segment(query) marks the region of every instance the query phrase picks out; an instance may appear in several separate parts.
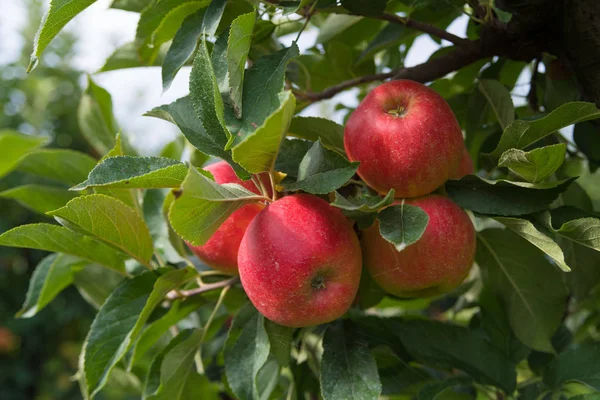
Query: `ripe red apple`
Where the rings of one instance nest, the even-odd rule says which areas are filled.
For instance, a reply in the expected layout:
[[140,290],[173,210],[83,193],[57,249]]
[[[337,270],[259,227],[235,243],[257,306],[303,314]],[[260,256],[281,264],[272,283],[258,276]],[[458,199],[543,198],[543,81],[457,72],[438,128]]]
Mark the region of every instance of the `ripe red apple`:
[[426,297],[448,292],[455,288],[465,279],[473,263],[476,242],[474,228],[467,214],[447,197],[436,195],[430,195],[421,198],[406,200],[406,204],[417,206],[424,210],[429,216],[429,221],[424,233],[420,239],[400,252],[379,234],[378,222],[363,232],[361,239],[365,265],[375,281],[388,293],[404,297]]
[[[195,255],[209,266],[215,269],[228,274],[234,275],[238,275],[237,259],[239,246],[243,236],[248,226],[253,219],[265,206],[261,204],[249,204],[237,210],[229,216],[206,243],[200,246],[194,246],[187,242],[186,243]],[[203,168],[212,173],[216,182],[220,184],[229,183],[236,183],[255,193],[260,194],[259,190],[252,181],[242,181],[238,178],[230,165],[224,161],[220,161]]]
[[242,284],[252,303],[267,318],[282,325],[293,327],[301,327],[329,322],[343,315],[352,304],[358,289],[362,268],[360,244],[352,226],[341,212],[318,197],[306,194],[297,194],[284,197],[269,205],[257,215],[248,228],[240,246],[238,258],[239,271]]
[[474,173],[474,164],[466,147],[464,147],[462,157],[459,165],[457,169],[452,175],[449,179],[454,179],[458,180],[467,175]]
[[344,143],[347,154],[351,161],[361,161],[357,173],[370,187],[385,195],[392,187],[397,198],[417,197],[430,193],[447,181],[458,167],[462,155],[463,141],[461,130],[450,107],[444,99],[433,90],[419,83],[408,80],[397,80],[380,85],[368,94],[349,118],[345,128]]

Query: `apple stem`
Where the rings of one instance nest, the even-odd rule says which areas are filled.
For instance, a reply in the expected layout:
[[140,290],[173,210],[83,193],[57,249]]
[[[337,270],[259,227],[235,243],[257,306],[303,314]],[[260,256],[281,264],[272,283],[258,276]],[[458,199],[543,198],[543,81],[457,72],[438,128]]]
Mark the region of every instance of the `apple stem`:
[[403,117],[406,113],[406,108],[403,106],[398,106],[396,109],[388,110],[387,113],[396,117]]
[[272,201],[276,201],[278,198],[278,193],[275,187],[275,181],[273,171],[272,169],[268,174],[269,174],[269,177],[272,189]]

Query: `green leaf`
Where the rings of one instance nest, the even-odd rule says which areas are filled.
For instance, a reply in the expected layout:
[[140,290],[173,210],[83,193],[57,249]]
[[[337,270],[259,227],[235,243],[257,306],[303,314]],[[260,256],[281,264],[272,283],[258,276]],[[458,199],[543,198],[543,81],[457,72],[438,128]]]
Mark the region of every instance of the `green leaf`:
[[290,363],[290,356],[294,329],[289,327],[283,326],[269,320],[265,318],[264,322],[264,326],[270,342],[270,352],[275,358],[281,367],[287,367]]
[[114,0],[111,4],[110,8],[119,9],[127,11],[135,12],[139,12],[143,11],[143,9],[147,7],[151,0]]
[[43,149],[27,154],[17,168],[21,171],[39,176],[69,185],[73,185],[85,179],[96,163],[95,159],[84,153],[67,149]]
[[179,161],[168,158],[158,157],[148,157],[118,156],[105,159],[96,165],[90,173],[85,181],[71,188],[71,190],[81,190],[92,187],[129,189],[132,188],[174,188],[179,186],[185,177],[187,170],[187,166]]
[[379,16],[385,11],[387,0],[342,0],[341,2],[342,6],[352,13],[362,15],[373,17]]
[[316,117],[294,117],[291,122],[288,132],[288,135],[312,141],[316,141],[320,139],[324,146],[345,155],[344,142],[343,143],[344,127],[332,121],[327,119]]
[[242,95],[245,67],[252,40],[252,34],[255,22],[255,12],[244,14],[237,17],[233,22],[230,28],[228,41],[227,56],[228,73],[230,92],[230,100],[237,118],[242,118]]
[[122,274],[110,269],[102,268],[98,265],[90,264],[75,273],[73,283],[85,301],[86,301],[97,310],[102,306],[108,297],[117,286],[125,279]]
[[173,229],[184,239],[196,246],[204,244],[221,225],[232,213],[242,206],[262,200],[263,198],[237,184],[226,184],[220,185],[193,168],[190,168],[188,174],[181,187],[182,194],[172,203],[169,212],[169,220]]
[[470,384],[472,380],[468,377],[464,376],[455,376],[447,379],[443,381],[437,381],[434,383],[427,384],[419,391],[418,396],[418,400],[434,400],[439,397],[443,398],[442,393],[449,389],[456,386]]
[[330,205],[344,210],[351,211],[376,212],[385,207],[391,205],[394,201],[395,192],[393,188],[383,198],[379,196],[366,193],[362,193],[361,195],[353,197],[345,198],[337,192],[334,193],[334,201]]
[[59,252],[77,256],[113,269],[122,274],[126,274],[123,261],[125,257],[123,254],[100,242],[64,227],[50,224],[41,223],[37,224],[22,225],[12,229],[0,235],[0,246],[6,246],[24,248],[30,248],[54,252]]
[[160,66],[163,62],[165,55],[161,48],[158,55],[151,63],[147,63],[142,60],[138,54],[136,44],[133,42],[128,42],[117,48],[107,59],[102,67],[97,72],[99,73],[123,69]]
[[[190,97],[198,118],[205,131],[212,139],[216,143],[226,143],[231,140],[232,134],[225,125],[224,112],[224,107],[219,88],[205,41],[202,40],[195,58],[189,81]],[[200,147],[199,151],[204,151]]]
[[544,212],[541,217],[543,224],[557,234],[581,245],[600,251],[600,216],[582,211],[574,207],[566,206]]
[[0,198],[11,199],[15,200],[25,207],[33,211],[43,214],[49,211],[54,210],[63,206],[70,200],[77,196],[77,194],[72,193],[63,188],[33,184],[16,187],[0,192]]
[[88,86],[81,98],[77,113],[79,126],[83,135],[93,148],[97,150],[99,154],[104,154],[110,150],[114,145],[115,137],[119,129],[118,125],[113,115],[112,108],[112,102],[110,94],[104,89],[94,83],[88,74]]
[[233,138],[232,142],[228,144],[227,148],[234,147],[245,141],[247,137],[251,136],[274,112],[282,107],[282,102],[289,98],[285,96],[281,97],[279,93],[283,90],[286,67],[290,59],[298,55],[298,47],[294,44],[290,47],[279,51],[273,54],[259,58],[245,74],[242,101],[242,119],[238,121],[231,108],[227,108],[225,117]]
[[574,178],[557,182],[535,183],[537,184],[509,181],[500,179],[495,181],[486,179],[473,175],[468,175],[459,180],[451,180],[446,183],[446,189],[449,196],[460,206],[478,213],[489,215],[516,216],[528,214],[543,210],[557,198],[559,194],[565,191]]
[[494,219],[501,223],[511,230],[519,235],[541,250],[547,255],[552,258],[560,269],[566,272],[571,271],[571,268],[566,264],[563,252],[559,245],[553,240],[534,226],[529,220],[517,218],[503,217],[495,217]]
[[27,72],[31,72],[37,65],[40,57],[42,53],[51,41],[62,29],[70,20],[96,1],[97,0],[51,0],[49,8],[42,20],[35,37],[33,46],[33,50]]
[[154,244],[155,251],[159,252],[167,262],[174,264],[181,262],[186,262],[184,254],[175,248],[170,239],[170,228],[168,224],[167,218],[163,210],[164,203],[167,195],[166,190],[145,190],[143,200],[143,216],[148,228]]
[[170,309],[164,316],[148,325],[142,333],[133,348],[129,364],[129,370],[134,366],[138,364],[145,355],[158,340],[165,334],[169,332],[169,329],[182,319],[199,308],[206,303],[202,296],[194,296],[183,301],[177,301],[173,302]]
[[144,273],[122,283],[110,296],[101,308],[93,322],[85,342],[83,351],[81,355],[83,362],[83,372],[86,385],[86,397],[92,397],[99,392],[106,383],[111,371],[123,357],[140,333],[145,323],[155,308],[163,301],[166,294],[188,280],[193,279],[196,273],[192,267],[179,270],[172,270],[159,277],[154,271]]
[[503,153],[498,163],[499,167],[506,167],[529,182],[536,183],[540,182],[551,176],[560,167],[564,161],[566,150],[566,144],[562,143],[538,148],[528,152],[516,149],[510,149]]
[[328,325],[323,341],[323,355],[321,363],[321,389],[324,400],[359,400],[378,399],[382,389],[375,361],[368,347],[357,332],[354,325],[340,321]]
[[34,316],[55,298],[59,293],[73,282],[75,270],[82,268],[87,263],[79,258],[58,253],[54,253],[47,256],[37,265],[31,277],[25,301],[21,309],[16,315],[16,317],[27,318]]
[[147,227],[144,221],[136,211],[118,200],[102,194],[91,195],[78,197],[72,200],[65,206],[48,214],[54,216],[60,223],[106,243],[116,248],[134,258],[143,264],[148,265],[153,253],[153,244]]
[[326,194],[335,190],[343,186],[356,173],[359,163],[355,162],[349,162],[346,158],[335,152],[324,148],[320,141],[316,141],[306,154],[300,164],[298,171],[298,178],[296,182],[284,185],[286,190],[293,191],[302,190],[309,193],[316,194]]
[[517,120],[510,124],[505,130],[497,147],[489,156],[493,161],[497,161],[505,151],[511,148],[522,149],[536,142],[546,136],[562,128],[576,123],[600,118],[600,111],[593,103],[579,102],[571,102],[560,106],[549,114],[537,120],[529,121]]
[[509,91],[503,84],[496,80],[486,79],[482,79],[479,83],[479,90],[485,97],[489,103],[500,125],[503,130],[514,121],[515,112],[511,96]]
[[147,393],[144,399],[153,400],[157,400],[161,399],[168,400],[177,399],[184,400],[196,397],[201,394],[202,399],[212,399],[217,400],[220,398],[218,394],[218,386],[209,382],[207,378],[198,374],[194,363],[194,358],[200,346],[203,334],[202,329],[196,329],[189,334],[184,340],[178,341],[163,354],[160,364],[159,385],[154,393],[150,395]]
[[543,252],[530,244],[524,239],[508,230],[488,229],[478,234],[476,257],[477,262],[482,269],[484,284],[503,300],[510,324],[517,337],[526,345],[539,351],[554,352],[551,342],[551,338],[560,324],[566,305],[568,293],[564,285],[560,271],[554,268],[545,257]]
[[313,144],[312,142],[301,140],[289,140],[284,138],[281,143],[279,153],[275,162],[274,170],[284,173],[290,177],[297,178],[298,168],[304,156]]
[[418,207],[407,204],[403,201],[401,205],[391,206],[386,208],[379,212],[378,216],[380,233],[384,239],[393,244],[397,251],[401,251],[412,244],[417,242],[425,231],[429,221],[429,217],[425,211]]
[[156,56],[161,45],[166,42],[172,39],[185,18],[199,9],[207,7],[211,0],[166,0],[161,2],[153,2],[141,12],[136,31],[136,43],[138,47],[138,52],[141,58],[147,62],[152,62]]
[[247,136],[244,141],[235,146],[232,150],[233,159],[246,170],[252,173],[259,173],[265,171],[270,171],[273,167],[278,154],[281,142],[284,138],[295,110],[296,103],[294,95],[289,90],[279,94],[280,102],[280,106],[252,133]]
[[317,37],[316,42],[319,43],[324,43],[328,41],[337,36],[347,29],[363,19],[363,17],[340,14],[329,14],[325,20],[322,24]]
[[600,391],[600,367],[597,360],[600,359],[600,344],[591,342],[582,344],[578,347],[566,351],[560,354],[548,367],[544,372],[543,380],[546,385],[554,390],[559,389],[565,384],[569,382],[578,382],[588,386],[596,391]]
[[43,137],[26,135],[16,131],[6,130],[0,130],[0,148],[3,149],[3,154],[0,160],[0,178],[4,176],[16,168],[23,156],[35,149],[46,144],[48,142],[48,138]]
[[227,0],[213,0],[208,7],[204,16],[202,24],[204,33],[209,36],[214,36],[216,32],[224,12],[225,8],[227,4]]
[[193,54],[200,36],[204,27],[202,22],[205,16],[205,11],[201,9],[190,15],[185,19],[175,35],[162,63],[162,82],[163,92],[167,90],[170,86],[180,68],[184,65]]
[[270,349],[270,342],[264,324],[264,318],[251,304],[247,304],[234,318],[225,345],[224,355],[225,359],[225,370],[228,382],[234,394],[241,400],[247,400],[258,399],[257,374],[267,360]]

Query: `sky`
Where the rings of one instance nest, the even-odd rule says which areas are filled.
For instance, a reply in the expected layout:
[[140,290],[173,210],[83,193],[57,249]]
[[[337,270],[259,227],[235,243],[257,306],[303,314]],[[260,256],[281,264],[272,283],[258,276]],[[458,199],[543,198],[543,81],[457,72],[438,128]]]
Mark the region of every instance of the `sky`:
[[[76,34],[79,38],[74,61],[75,66],[85,72],[92,74],[92,78],[112,95],[114,111],[117,119],[132,144],[143,154],[157,154],[163,146],[179,134],[176,128],[169,123],[155,118],[143,117],[143,113],[157,106],[168,103],[188,94],[189,67],[184,67],[179,73],[168,91],[162,94],[160,67],[154,67],[119,70],[102,73],[95,73],[114,50],[123,44],[132,41],[134,37],[139,14],[120,10],[110,9],[111,0],[98,0],[69,23],[66,29]],[[18,32],[26,21],[24,6],[21,2],[10,0],[0,0],[0,64],[9,63],[18,58],[22,44]],[[320,102],[303,110],[302,115],[323,116],[341,122],[342,114],[333,112],[333,104],[340,102],[350,106],[356,105],[354,97],[351,91],[339,95],[331,101]],[[406,67],[417,65],[427,60],[432,53],[438,49],[438,45],[426,35],[422,35],[415,42],[408,54],[406,60]],[[464,37],[468,18],[463,16],[452,23],[448,29],[452,33]],[[301,51],[312,46],[316,38],[316,32],[309,30],[304,32],[298,44]],[[284,44],[289,45],[294,37],[284,38]],[[519,81],[527,81],[523,75]]]

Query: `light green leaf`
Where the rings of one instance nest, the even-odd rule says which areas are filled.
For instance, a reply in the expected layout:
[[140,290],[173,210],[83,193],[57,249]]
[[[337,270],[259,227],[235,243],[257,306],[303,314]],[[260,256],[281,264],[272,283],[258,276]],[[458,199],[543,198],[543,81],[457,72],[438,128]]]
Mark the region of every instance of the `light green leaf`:
[[544,212],[541,216],[542,221],[547,228],[551,229],[554,233],[587,247],[600,251],[600,216],[582,211],[573,207],[566,206]]
[[78,195],[67,190],[67,189],[43,185],[31,184],[16,187],[0,192],[0,198],[11,199],[15,200],[25,207],[33,211],[43,214],[61,207],[65,205],[70,200]]
[[540,211],[544,209],[555,200],[559,195],[567,189],[574,178],[556,182],[532,183],[508,181],[502,179],[494,181],[479,177],[475,175],[468,175],[458,180],[451,180],[446,183],[446,189],[449,196],[461,207],[482,214],[508,216],[518,216]]
[[224,355],[225,359],[225,371],[229,385],[236,396],[241,400],[250,400],[259,399],[259,393],[257,385],[257,375],[269,356],[270,342],[264,324],[264,318],[251,304],[247,304],[234,318],[225,345]]
[[324,43],[330,40],[340,34],[345,30],[363,19],[363,17],[340,14],[335,14],[331,13],[325,20],[322,24],[317,37],[316,42],[319,43]]
[[197,41],[201,34],[204,27],[202,22],[205,16],[204,10],[198,10],[186,18],[175,35],[171,44],[164,58],[162,65],[162,82],[163,92],[169,88],[178,71],[188,60],[192,56],[197,45]]
[[378,216],[380,233],[384,239],[393,244],[397,251],[401,251],[412,244],[416,243],[424,233],[429,221],[429,217],[425,211],[418,207],[407,204],[406,205],[403,200],[401,205],[391,206],[386,208],[379,212]]
[[110,150],[114,145],[115,136],[119,130],[118,125],[113,115],[112,108],[112,102],[110,94],[104,89],[94,83],[90,76],[88,76],[88,86],[81,98],[77,113],[79,126],[84,137],[100,154],[104,154]]
[[42,19],[41,23],[34,40],[33,50],[27,72],[31,72],[37,65],[40,57],[42,53],[51,41],[62,29],[68,22],[82,11],[95,2],[97,0],[52,0],[48,10]]
[[324,400],[377,400],[382,390],[376,363],[367,345],[357,332],[353,325],[340,321],[328,325],[323,341],[323,355],[321,363],[321,389]]
[[77,270],[82,268],[87,262],[79,258],[58,253],[54,253],[47,256],[37,265],[31,277],[25,301],[21,309],[16,315],[16,317],[27,318],[34,316],[48,304],[65,288],[73,282],[74,274]]
[[196,273],[194,269],[188,267],[184,269],[167,271],[161,277],[154,271],[144,273],[122,283],[109,297],[96,316],[86,339],[81,355],[83,362],[83,371],[86,387],[86,397],[92,397],[99,392],[106,383],[111,371],[123,357],[140,333],[146,321],[157,306],[163,301],[166,294],[194,277]]
[[355,162],[350,162],[338,153],[324,148],[320,141],[316,141],[306,154],[300,164],[298,171],[298,181],[284,185],[287,190],[291,191],[302,190],[314,194],[326,194],[335,190],[342,186],[356,173],[359,163]]
[[343,144],[344,127],[334,122],[325,118],[313,117],[294,117],[291,122],[288,132],[288,135],[313,141],[321,140],[322,144],[326,147],[345,155],[344,142]]
[[513,102],[509,91],[503,84],[496,80],[486,79],[482,79],[479,83],[479,89],[489,103],[500,125],[503,130],[514,121],[514,116],[515,114]]
[[513,172],[530,182],[535,183],[541,182],[550,176],[561,166],[564,161],[566,150],[566,144],[562,143],[538,148],[528,152],[516,149],[510,149],[503,153],[498,163],[498,166],[508,168]]
[[124,155],[122,135],[120,131],[116,135],[115,139],[115,143],[112,149],[107,152],[101,159],[100,161],[104,161],[106,159],[111,157],[122,156]]
[[280,106],[252,133],[247,136],[244,141],[235,146],[232,150],[233,159],[246,170],[252,173],[257,173],[265,171],[270,171],[273,167],[278,154],[281,142],[284,138],[295,110],[296,103],[294,95],[289,90],[279,94],[280,102]]
[[536,142],[546,136],[562,128],[576,123],[600,118],[600,111],[593,103],[579,102],[571,102],[560,106],[550,113],[542,118],[536,120],[530,121],[517,120],[510,124],[505,130],[497,147],[489,156],[494,161],[498,160],[505,151],[511,148],[522,149]]
[[97,72],[98,73],[124,69],[146,67],[153,67],[160,66],[163,62],[165,55],[162,47],[152,63],[147,63],[142,60],[138,54],[136,44],[133,42],[128,42],[117,48],[106,60],[104,64]]
[[544,371],[543,378],[544,383],[549,387],[553,389],[559,389],[565,384],[569,382],[579,382],[597,391],[600,391],[600,370],[598,362],[600,358],[600,346],[598,342],[582,343],[579,347],[567,350],[559,355]]
[[554,353],[551,339],[560,324],[566,304],[568,294],[559,270],[554,268],[545,257],[543,252],[509,230],[489,229],[478,234],[476,260],[482,270],[484,285],[501,298],[505,306],[510,324],[517,337],[526,345],[536,350]]
[[116,188],[126,189],[133,188],[171,188],[178,187],[184,179],[187,172],[187,167],[183,163],[169,158],[157,157],[149,157],[118,156],[108,158],[98,164],[89,174],[85,181],[71,188],[71,190],[82,190],[91,187]]
[[0,147],[3,151],[0,160],[0,178],[12,171],[19,163],[23,156],[24,156],[29,152],[39,147],[44,145],[48,142],[48,138],[26,135],[16,131],[6,130],[0,130]]
[[[224,114],[224,105],[208,51],[206,41],[202,40],[195,58],[189,82],[190,95],[196,114],[200,121],[205,131],[212,139],[216,143],[226,143],[231,140],[232,134],[225,125]],[[200,147],[199,151],[204,151]]]
[[254,12],[243,14],[237,17],[233,22],[230,28],[228,41],[227,56],[228,72],[230,92],[230,100],[237,118],[242,118],[242,95],[245,67],[252,40],[252,34],[256,17]]
[[39,176],[69,185],[73,185],[85,179],[96,163],[95,159],[84,153],[68,149],[43,149],[27,154],[17,168],[21,171]]
[[245,74],[242,101],[242,119],[238,121],[231,108],[227,108],[225,116],[228,126],[233,138],[226,148],[234,147],[245,141],[247,137],[253,134],[259,126],[263,125],[268,117],[281,107],[281,103],[288,98],[278,96],[283,89],[286,68],[290,59],[298,55],[298,48],[294,43],[290,48],[284,49],[270,55],[259,58]]
[[136,12],[140,12],[147,7],[151,0],[114,0],[111,4],[110,8],[119,9],[127,11]]
[[341,195],[337,192],[334,193],[335,197],[333,202],[329,205],[345,210],[350,211],[376,212],[385,207],[391,205],[394,201],[395,192],[393,188],[383,198],[379,196],[365,193],[358,196],[346,198]]
[[174,201],[169,210],[169,220],[173,229],[184,239],[190,242],[195,246],[204,244],[229,216],[235,211],[244,205],[264,200],[263,198],[237,184],[218,184],[195,169],[191,168],[181,187],[182,194]]
[[503,217],[494,217],[494,219],[501,223],[511,230],[519,235],[531,243],[553,259],[560,269],[566,272],[571,271],[571,268],[565,262],[563,251],[557,243],[539,230],[529,220],[517,218]]
[[92,236],[116,248],[134,258],[143,264],[148,265],[153,253],[153,245],[147,226],[139,214],[131,208],[118,200],[102,194],[91,195],[78,197],[72,200],[65,206],[48,214],[54,216],[61,224],[82,232],[87,235]]
[[125,276],[125,267],[123,262],[125,255],[102,243],[92,238],[73,231],[67,228],[61,226],[42,223],[36,224],[22,225],[12,229],[0,235],[0,246],[6,246],[24,248],[30,248],[54,252],[59,252],[77,256],[113,269]]

